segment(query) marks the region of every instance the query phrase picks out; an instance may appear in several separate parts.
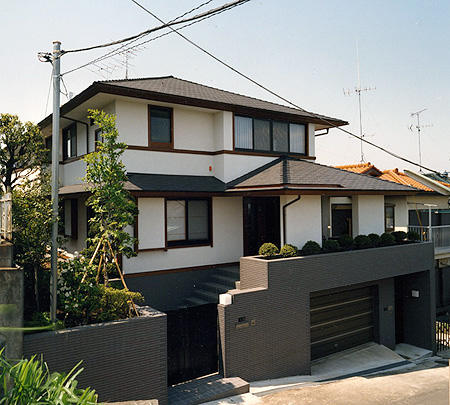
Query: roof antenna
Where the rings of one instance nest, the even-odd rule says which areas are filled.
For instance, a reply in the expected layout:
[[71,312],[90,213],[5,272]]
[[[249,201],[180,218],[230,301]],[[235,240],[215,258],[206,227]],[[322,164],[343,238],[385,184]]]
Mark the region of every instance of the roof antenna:
[[350,95],[355,92],[358,96],[359,114],[360,138],[361,142],[360,147],[361,158],[360,163],[365,163],[365,160],[363,150],[363,139],[365,136],[363,132],[362,123],[361,97],[361,92],[366,91],[375,90],[377,87],[371,88],[367,88],[369,87],[362,88],[360,84],[360,77],[359,58],[358,39],[356,39],[356,43],[357,65],[357,86],[354,91],[348,90],[343,89],[344,95]]
[[[414,113],[410,113],[412,118],[415,114],[417,117],[417,123],[416,128],[418,133],[419,151],[419,172],[422,173],[422,168],[421,149],[421,143],[420,134],[421,128],[430,127],[433,125],[420,125],[420,119],[419,117],[421,113],[427,110],[427,108],[424,109]],[[408,128],[412,131],[413,124]]]

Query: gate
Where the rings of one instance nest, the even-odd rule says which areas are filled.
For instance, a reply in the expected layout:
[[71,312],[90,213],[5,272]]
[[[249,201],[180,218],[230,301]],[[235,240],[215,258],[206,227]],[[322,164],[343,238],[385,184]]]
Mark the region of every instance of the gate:
[[450,349],[450,317],[448,313],[444,314],[437,315],[436,322],[436,349],[438,352]]
[[209,374],[218,372],[217,303],[213,303],[198,306],[182,308],[165,312],[167,315],[167,339],[168,361],[168,382],[169,386]]

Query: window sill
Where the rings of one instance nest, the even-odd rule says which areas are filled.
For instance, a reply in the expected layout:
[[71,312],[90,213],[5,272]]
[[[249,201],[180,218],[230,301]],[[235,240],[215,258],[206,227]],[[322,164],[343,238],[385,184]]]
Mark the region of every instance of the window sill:
[[186,248],[202,247],[206,247],[208,246],[213,247],[212,243],[210,242],[204,242],[206,243],[192,244],[187,244],[167,246],[167,249],[171,249]]

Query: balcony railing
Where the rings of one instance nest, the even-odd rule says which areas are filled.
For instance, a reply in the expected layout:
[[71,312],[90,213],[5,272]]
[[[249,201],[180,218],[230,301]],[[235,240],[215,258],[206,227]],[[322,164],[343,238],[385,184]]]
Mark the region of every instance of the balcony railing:
[[12,213],[11,198],[11,194],[9,193],[0,197],[0,243],[7,241],[12,241]]
[[435,250],[450,249],[450,225],[444,225],[440,226],[431,226],[431,240],[429,237],[429,227],[409,226],[409,231],[416,231],[420,236],[422,241],[427,241],[432,240],[434,243]]

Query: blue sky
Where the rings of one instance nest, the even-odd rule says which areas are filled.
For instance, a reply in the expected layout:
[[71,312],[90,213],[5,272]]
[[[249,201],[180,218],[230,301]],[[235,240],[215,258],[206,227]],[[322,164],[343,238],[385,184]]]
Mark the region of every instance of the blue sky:
[[[337,1],[252,0],[244,5],[183,30],[185,35],[234,67],[276,92],[307,110],[349,121],[347,129],[359,135],[357,95],[344,96],[343,88],[353,90],[357,84],[356,45],[358,40],[361,86],[375,88],[362,94],[363,129],[369,140],[411,160],[419,161],[417,131],[411,132],[407,127],[417,124],[411,113],[427,108],[421,115],[422,164],[438,171],[450,170],[450,136],[448,126],[450,108],[450,23],[450,1]],[[0,111],[18,114],[22,120],[40,121],[51,108],[51,99],[47,102],[51,71],[50,64],[38,62],[37,52],[51,52],[52,40],[60,40],[65,50],[102,43],[134,34],[160,24],[129,0],[79,0],[75,1],[23,0],[15,2],[0,0],[3,19],[0,29]],[[272,101],[281,102],[200,52],[182,39],[172,34],[146,44],[130,63],[129,77],[133,78],[171,75],[223,89]],[[317,138],[316,153],[318,163],[338,165],[360,162],[360,142],[337,130],[331,130],[329,135]],[[101,66],[78,70],[63,77],[69,92],[77,94],[96,80],[124,78],[125,69],[116,68],[111,72],[99,68],[110,69],[115,62],[109,59]],[[164,20],[169,20],[200,4],[201,0],[140,0],[142,4]],[[369,146],[364,146],[365,159],[381,169],[414,167]],[[105,53],[105,50],[65,55],[62,59],[62,73]],[[226,1],[215,0],[201,10],[219,6]]]

